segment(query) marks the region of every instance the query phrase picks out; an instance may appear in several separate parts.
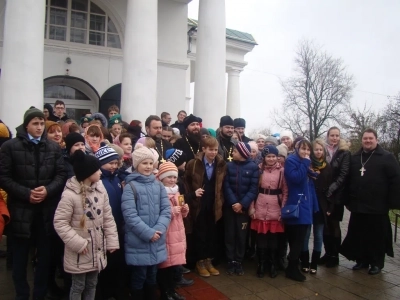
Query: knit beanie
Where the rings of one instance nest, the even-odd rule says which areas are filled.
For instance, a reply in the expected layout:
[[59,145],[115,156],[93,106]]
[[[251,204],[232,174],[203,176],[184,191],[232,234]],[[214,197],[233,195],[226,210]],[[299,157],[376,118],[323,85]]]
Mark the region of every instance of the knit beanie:
[[46,131],[49,131],[50,127],[54,126],[55,125],[60,125],[56,122],[52,121],[45,121],[45,125]]
[[122,122],[122,118],[120,114],[117,114],[113,116],[109,119],[108,126],[108,128],[111,128],[114,124],[118,124],[122,126],[123,125]]
[[248,143],[240,142],[238,144],[237,142],[236,148],[237,150],[243,158],[248,159],[246,158],[250,157],[251,151],[251,149]]
[[261,154],[264,159],[268,154],[273,154],[277,156],[278,156],[279,153],[277,147],[273,145],[268,145],[264,147]]
[[214,129],[210,128],[208,128],[208,130],[211,136],[215,138],[216,138],[216,131]]
[[171,148],[166,151],[166,157],[167,161],[174,163],[177,167],[181,166],[186,160],[186,155],[182,150]]
[[32,107],[26,111],[24,115],[23,121],[23,125],[25,129],[26,127],[32,119],[36,118],[36,117],[44,119],[45,118],[44,113],[40,110],[34,107]]
[[86,179],[92,175],[97,171],[99,170],[101,166],[99,160],[95,157],[91,155],[86,155],[83,151],[79,150],[78,150],[76,151],[75,151],[71,158],[72,159],[73,167],[74,172],[77,180],[80,182]]
[[157,178],[161,181],[165,178],[169,176],[173,176],[178,177],[178,170],[175,164],[171,162],[166,162],[160,165],[158,173],[157,175]]
[[275,145],[276,147],[278,144],[278,139],[273,136],[268,136],[267,138],[266,136],[265,143],[271,143]]
[[278,153],[280,157],[281,156],[285,157],[286,160],[288,153],[288,148],[285,144],[281,144],[276,147],[278,149]]
[[242,127],[245,128],[246,126],[246,121],[242,118],[236,118],[235,120],[234,118],[233,124],[234,128]]
[[152,152],[149,148],[145,147],[141,147],[139,148],[134,150],[132,154],[132,164],[134,169],[137,169],[137,167],[142,161],[146,159],[150,159],[154,161],[154,157]]
[[158,152],[154,149],[153,148],[149,148],[153,155],[153,158],[154,162],[158,161],[159,157],[159,156]]
[[0,120],[0,147],[5,142],[11,139],[12,137],[11,133],[7,126]]
[[230,116],[226,115],[228,116],[225,116],[221,117],[220,122],[220,127],[227,126],[232,126],[234,125],[233,120]]
[[85,140],[83,136],[81,134],[74,132],[73,133],[69,133],[65,138],[64,140],[66,145],[66,150],[69,155],[71,149],[73,145],[79,142],[81,142],[85,144]]
[[201,136],[206,135],[211,136],[211,135],[207,128],[200,128],[200,135],[203,135]]
[[257,153],[259,150],[257,144],[255,141],[249,141],[248,143],[251,149],[251,150],[255,150]]
[[256,141],[260,139],[266,140],[267,137],[265,135],[261,134],[254,134],[256,135],[252,136],[252,138],[255,142]]
[[117,152],[112,148],[106,145],[105,143],[101,143],[101,147],[99,148],[95,154],[95,157],[99,159],[101,166],[110,162],[114,160],[119,160],[119,156]]
[[121,158],[122,158],[124,154],[124,150],[119,146],[115,144],[108,144],[108,146],[116,151],[120,159]]
[[293,141],[293,136],[292,132],[288,131],[284,131],[280,133],[280,139],[282,139],[282,137],[289,137],[293,142],[294,140]]

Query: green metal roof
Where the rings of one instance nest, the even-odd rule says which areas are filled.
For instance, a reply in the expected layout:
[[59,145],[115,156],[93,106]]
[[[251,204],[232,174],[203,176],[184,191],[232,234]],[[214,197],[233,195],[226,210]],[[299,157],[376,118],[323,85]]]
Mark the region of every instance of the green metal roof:
[[[228,38],[244,42],[252,44],[257,45],[257,43],[252,35],[248,33],[226,28],[226,34],[227,38]],[[188,25],[191,26],[198,26],[198,21],[194,19],[188,18]]]

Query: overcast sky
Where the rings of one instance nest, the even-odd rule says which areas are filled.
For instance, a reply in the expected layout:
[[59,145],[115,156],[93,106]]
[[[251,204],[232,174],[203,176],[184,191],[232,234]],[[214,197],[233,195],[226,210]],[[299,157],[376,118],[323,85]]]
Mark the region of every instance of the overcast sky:
[[[312,39],[335,57],[341,57],[348,68],[349,73],[353,74],[357,85],[353,93],[352,104],[362,108],[366,104],[376,110],[382,109],[388,102],[387,96],[397,96],[400,90],[400,17],[400,0],[245,0],[226,0],[226,27],[250,33],[254,36],[259,45],[246,56],[247,66],[241,74],[241,107],[242,115],[247,121],[248,131],[261,126],[272,128],[274,132],[279,130],[273,123],[270,117],[273,110],[282,106],[284,96],[278,78],[284,79],[292,75],[294,66],[293,62],[295,50],[299,40],[303,38]],[[189,17],[197,19],[199,0],[193,0],[189,5]]]

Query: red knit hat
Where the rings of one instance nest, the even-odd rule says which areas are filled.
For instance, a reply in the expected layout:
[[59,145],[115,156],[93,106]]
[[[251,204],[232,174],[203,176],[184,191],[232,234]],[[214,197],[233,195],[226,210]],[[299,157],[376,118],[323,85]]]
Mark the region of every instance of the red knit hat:
[[160,165],[157,177],[160,181],[169,176],[173,176],[178,177],[178,170],[174,163],[170,162],[165,162]]

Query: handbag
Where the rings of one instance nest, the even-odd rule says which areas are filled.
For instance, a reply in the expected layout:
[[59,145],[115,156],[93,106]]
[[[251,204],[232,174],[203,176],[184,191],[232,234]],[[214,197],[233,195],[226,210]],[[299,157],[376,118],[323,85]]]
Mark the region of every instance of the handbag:
[[284,220],[289,220],[298,219],[299,217],[299,207],[301,200],[301,199],[304,195],[305,194],[300,194],[299,193],[300,197],[297,203],[298,204],[291,205],[287,205],[281,208],[281,218]]

